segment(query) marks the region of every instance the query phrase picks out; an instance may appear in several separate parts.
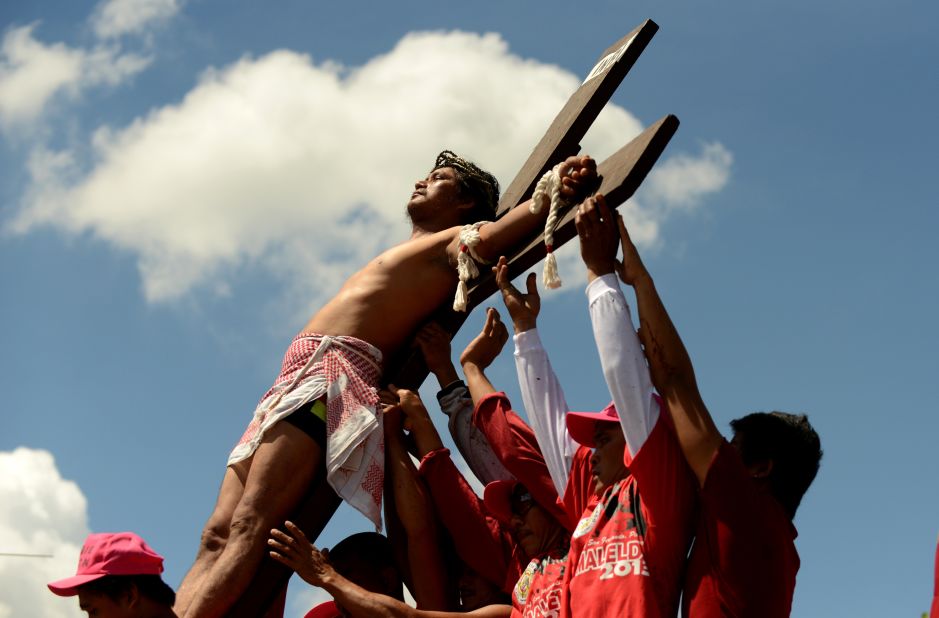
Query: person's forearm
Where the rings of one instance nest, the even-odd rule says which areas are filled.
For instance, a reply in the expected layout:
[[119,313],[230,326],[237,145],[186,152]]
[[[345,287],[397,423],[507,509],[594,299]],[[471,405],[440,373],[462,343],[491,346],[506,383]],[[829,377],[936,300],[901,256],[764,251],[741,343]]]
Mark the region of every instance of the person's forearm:
[[443,448],[443,444],[438,432],[429,417],[418,417],[412,421],[411,434],[418,452],[417,457],[423,457],[428,453],[437,449]]
[[443,411],[449,418],[448,426],[451,436],[459,451],[475,476],[485,485],[496,480],[509,479],[513,477],[497,457],[487,439],[481,430],[473,425],[472,421],[474,406],[467,387],[460,382],[456,387],[442,396],[438,394],[438,400]]
[[633,284],[636,296],[640,325],[645,335],[646,343],[645,353],[648,359],[654,386],[664,397],[677,381],[695,384],[694,370],[688,353],[656,289],[652,277],[647,274]]
[[459,376],[456,369],[452,363],[446,363],[429,369],[433,373],[438,382],[440,389],[442,389],[459,380]]
[[409,538],[410,537],[423,534],[428,530],[433,530],[433,507],[423,487],[423,482],[419,477],[415,467],[399,438],[386,439],[388,467],[391,478],[397,515]]
[[348,611],[353,618],[413,618],[416,614],[414,609],[395,599],[388,596],[370,592],[339,575],[336,573],[323,579],[320,586],[330,594],[336,602]]
[[566,487],[572,461],[577,446],[566,430],[566,414],[569,410],[563,391],[536,330],[532,329],[515,335],[515,360],[522,401],[524,407],[558,494],[563,495]]
[[[438,532],[434,507],[430,499],[425,485],[404,446],[399,433],[386,437],[387,459],[396,514],[407,538],[407,561],[412,576],[408,584],[420,609],[446,609],[448,600],[445,582],[437,576],[445,570],[437,539]],[[426,577],[425,569],[434,574]]]
[[496,390],[485,374],[484,369],[478,365],[470,362],[463,365],[464,374],[466,381],[472,400],[475,406],[484,397],[489,394],[496,392]]
[[550,209],[546,207],[537,213],[530,213],[531,200],[527,200],[508,211],[505,215],[493,222],[480,228],[480,243],[475,249],[476,253],[487,262],[495,261],[509,250],[531,240],[534,233],[543,227]]
[[688,463],[703,486],[711,460],[723,439],[701,398],[690,357],[654,285],[652,278],[647,274],[634,282],[645,353],[649,361],[653,384],[664,399],[675,428],[677,438]]
[[620,423],[631,455],[635,456],[651,432],[659,416],[659,408],[652,395],[652,384],[648,366],[632,321],[628,305],[619,285],[616,275],[610,273],[594,278],[587,287],[589,310],[592,326],[604,376],[617,410]]

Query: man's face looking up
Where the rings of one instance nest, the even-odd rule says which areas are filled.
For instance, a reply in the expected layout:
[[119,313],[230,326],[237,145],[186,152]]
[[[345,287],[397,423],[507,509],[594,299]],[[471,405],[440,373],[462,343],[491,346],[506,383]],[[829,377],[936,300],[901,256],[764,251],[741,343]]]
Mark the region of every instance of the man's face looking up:
[[464,205],[470,206],[472,204],[462,196],[456,171],[450,167],[442,167],[431,171],[425,179],[416,181],[408,205],[408,213],[413,221],[422,221],[434,218],[443,212],[450,212]]

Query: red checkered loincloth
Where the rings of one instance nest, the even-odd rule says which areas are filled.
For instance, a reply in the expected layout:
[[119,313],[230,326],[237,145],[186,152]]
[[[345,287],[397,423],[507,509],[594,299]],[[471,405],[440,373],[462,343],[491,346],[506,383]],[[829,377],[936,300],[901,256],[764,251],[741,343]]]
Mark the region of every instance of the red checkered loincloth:
[[248,427],[229,457],[228,466],[251,456],[261,443],[264,433],[277,422],[309,402],[326,396],[327,418],[326,427],[327,439],[326,460],[328,481],[340,496],[372,520],[381,529],[381,505],[383,486],[384,449],[381,413],[378,409],[377,385],[381,374],[381,352],[366,342],[350,337],[300,333],[293,341],[286,352],[280,374],[272,387],[262,398]]

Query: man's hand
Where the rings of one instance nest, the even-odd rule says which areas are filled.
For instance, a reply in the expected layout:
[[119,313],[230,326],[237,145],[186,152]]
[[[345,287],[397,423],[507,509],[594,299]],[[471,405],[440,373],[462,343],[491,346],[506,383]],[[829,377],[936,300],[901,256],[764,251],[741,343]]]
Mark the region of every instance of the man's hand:
[[578,208],[575,218],[575,224],[580,240],[580,251],[588,272],[588,281],[592,281],[598,277],[614,272],[619,241],[616,223],[610,210],[607,206],[603,195],[599,194],[594,197],[586,199]]
[[396,394],[399,402],[399,406],[406,419],[405,425],[409,430],[417,423],[423,422],[432,423],[428,412],[422,401],[417,393],[413,391],[405,389],[399,389],[393,385],[388,386]]
[[429,371],[435,375],[442,388],[459,379],[451,359],[451,337],[437,322],[429,322],[418,332],[415,338],[415,343],[421,351]]
[[468,345],[461,355],[460,361],[463,366],[472,365],[480,369],[484,369],[489,366],[502,350],[508,338],[508,333],[505,325],[501,322],[499,314],[494,308],[488,308],[485,324],[480,334],[472,341]]
[[394,392],[387,390],[380,390],[379,397],[383,414],[383,424],[386,440],[393,435],[398,434],[404,429],[410,430],[410,427],[403,425],[403,414],[401,406],[397,396]]
[[561,197],[569,202],[578,203],[598,188],[601,180],[597,174],[596,162],[589,156],[573,156],[567,158],[561,165],[559,172],[562,179],[562,185],[560,189]]
[[530,273],[526,280],[527,294],[522,294],[511,282],[508,275],[507,259],[503,255],[493,269],[498,287],[502,293],[504,302],[512,320],[516,334],[534,329],[537,325],[537,317],[540,311],[540,297],[538,293],[536,281],[534,273]]
[[322,587],[337,574],[329,563],[325,553],[320,551],[310,543],[304,533],[290,521],[285,521],[286,532],[272,528],[268,542],[271,557],[292,569],[305,581],[314,586]]
[[398,402],[395,407],[403,416],[402,421],[403,428],[409,431],[417,451],[416,455],[419,459],[429,452],[443,447],[441,439],[425,406],[417,393],[406,389],[400,389],[390,383],[389,388]]
[[650,275],[642,262],[638,252],[630,237],[621,215],[617,214],[617,221],[622,249],[623,255],[623,262],[616,262],[616,267],[617,273],[622,281],[626,284],[634,287],[639,283],[649,279]]

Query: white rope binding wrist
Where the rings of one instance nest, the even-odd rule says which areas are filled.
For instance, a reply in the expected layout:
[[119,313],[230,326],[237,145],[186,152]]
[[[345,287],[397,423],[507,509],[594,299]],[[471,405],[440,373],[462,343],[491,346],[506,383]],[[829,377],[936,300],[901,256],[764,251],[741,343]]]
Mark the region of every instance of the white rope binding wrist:
[[559,210],[566,205],[566,201],[561,197],[560,191],[562,183],[560,171],[560,163],[546,172],[536,184],[529,209],[532,214],[538,214],[546,204],[550,204],[548,215],[545,225],[544,234],[546,253],[543,275],[543,283],[547,288],[554,289],[561,287],[561,280],[559,276],[556,257],[553,252],[553,235],[559,220]]
[[459,233],[460,249],[457,258],[457,268],[459,280],[453,305],[455,311],[465,312],[467,307],[468,295],[467,281],[478,276],[479,272],[475,262],[486,263],[476,252],[475,248],[480,242],[479,228],[484,225],[490,223],[488,220],[464,226]]

